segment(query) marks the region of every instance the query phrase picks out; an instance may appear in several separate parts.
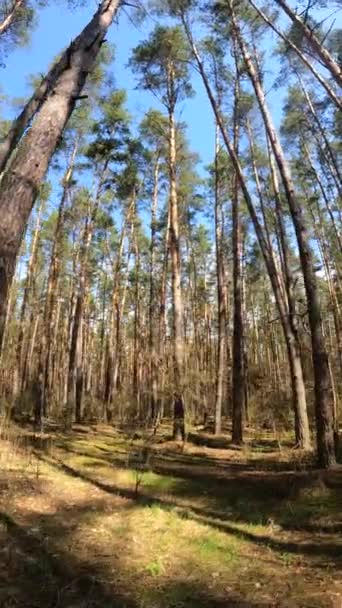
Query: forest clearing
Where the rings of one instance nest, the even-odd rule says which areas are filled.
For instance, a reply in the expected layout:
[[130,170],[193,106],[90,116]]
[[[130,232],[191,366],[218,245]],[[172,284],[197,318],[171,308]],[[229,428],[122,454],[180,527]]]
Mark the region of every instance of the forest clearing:
[[0,608],[342,608],[342,426],[342,1],[338,0],[9,0],[0,0]]
[[[272,433],[250,433],[245,447],[239,450],[201,447],[189,442],[184,447],[166,439],[172,427],[170,423],[152,439],[136,438],[126,432],[101,425],[93,427],[80,426],[70,435],[57,432],[40,437],[23,430],[15,432],[16,444],[2,442],[1,456],[2,474],[0,509],[1,550],[0,557],[0,606],[37,606],[182,608],[267,607],[340,608],[342,596],[341,562],[342,554],[341,470],[317,473],[308,459],[288,448],[285,440],[280,450]],[[139,454],[148,445],[150,454],[147,464],[143,468]],[[207,436],[198,430],[193,434],[205,440]]]

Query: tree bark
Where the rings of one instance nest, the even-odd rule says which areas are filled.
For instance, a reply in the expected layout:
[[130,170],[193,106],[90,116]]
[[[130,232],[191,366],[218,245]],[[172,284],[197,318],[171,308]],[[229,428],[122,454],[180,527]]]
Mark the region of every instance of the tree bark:
[[179,232],[179,219],[176,170],[176,131],[174,111],[174,77],[172,64],[170,64],[168,74],[170,96],[169,113],[169,157],[168,161],[169,179],[170,235],[170,251],[172,274],[173,327],[174,369],[175,394],[174,411],[174,438],[177,440],[185,438],[184,415],[183,386],[184,344],[184,323],[182,293],[181,282],[181,262]]
[[4,34],[11,26],[19,10],[24,3],[24,0],[14,0],[14,1],[11,8],[6,16],[0,24],[0,36]]
[[342,87],[342,71],[337,62],[335,62],[333,58],[314,33],[300,18],[290,7],[285,0],[276,0],[277,4],[281,7],[295,25],[296,25],[303,36],[308,42],[314,51],[340,87]]
[[151,227],[150,260],[150,282],[149,305],[149,337],[150,359],[150,417],[153,422],[157,416],[158,393],[158,362],[157,349],[158,327],[158,306],[156,294],[155,276],[156,238],[156,229],[159,186],[159,155],[157,154],[154,162],[153,179],[153,190],[151,208]]
[[271,149],[269,140],[267,139],[271,177],[275,200],[275,212],[278,228],[282,257],[284,278],[288,310],[288,317],[293,339],[293,346],[289,352],[291,381],[295,416],[295,425],[296,445],[304,449],[310,449],[311,445],[310,430],[307,409],[306,394],[301,356],[301,351],[296,310],[295,299],[293,291],[295,280],[290,266],[289,255],[289,248],[283,215],[279,183],[273,154]]
[[215,147],[215,236],[216,258],[217,292],[218,320],[218,339],[217,352],[216,375],[215,423],[215,434],[220,434],[222,429],[222,409],[223,397],[224,375],[224,367],[226,351],[226,328],[227,318],[225,288],[225,273],[223,255],[223,242],[221,209],[218,158],[219,152],[219,128],[216,124]]
[[259,105],[266,129],[282,180],[287,200],[296,234],[305,286],[311,335],[315,388],[315,407],[317,434],[318,463],[323,467],[328,467],[334,465],[336,461],[334,438],[333,415],[331,397],[331,388],[328,357],[325,347],[322,329],[322,322],[320,305],[312,253],[309,243],[309,239],[301,208],[297,201],[290,171],[277,133],[273,125],[272,119],[266,103],[265,95],[257,71],[244,42],[233,12],[231,11],[233,30],[239,44]]
[[24,137],[1,182],[0,201],[0,343],[5,321],[7,293],[13,278],[16,259],[27,221],[38,193],[41,182],[48,168],[50,159],[53,154],[67,122],[73,110],[87,78],[94,65],[106,33],[121,3],[121,0],[103,0],[94,17],[68,49],[65,64],[55,82],[51,93],[42,105],[31,128]]
[[[234,296],[233,331],[233,358],[232,381],[232,442],[240,445],[243,441],[243,417],[245,393],[244,345],[243,303],[242,282],[242,241],[239,196],[239,181],[235,171],[233,178],[232,203],[233,245],[233,290]],[[233,143],[236,156],[238,157],[239,153],[239,136],[240,132],[239,121],[240,88],[236,49],[234,44],[234,53],[236,68],[236,77],[234,99],[233,124],[234,134],[233,139]]]
[[321,75],[315,68],[310,60],[308,60],[298,47],[282,32],[279,29],[255,3],[253,0],[248,0],[251,5],[262,18],[281,39],[299,56],[302,61],[326,91],[331,99],[340,110],[342,110],[342,99],[338,96],[330,85]]
[[282,290],[277,269],[274,261],[273,254],[268,245],[264,232],[257,215],[254,206],[240,162],[235,152],[234,147],[230,139],[215,99],[199,53],[192,37],[191,32],[185,19],[182,19],[183,25],[196,60],[201,77],[216,119],[220,129],[222,137],[238,177],[241,189],[251,218],[270,279],[277,307],[278,308],[286,342],[290,366],[294,361],[295,369],[290,371],[294,377],[299,379],[298,360],[298,354],[295,345],[295,339],[288,318],[288,314],[282,296]]

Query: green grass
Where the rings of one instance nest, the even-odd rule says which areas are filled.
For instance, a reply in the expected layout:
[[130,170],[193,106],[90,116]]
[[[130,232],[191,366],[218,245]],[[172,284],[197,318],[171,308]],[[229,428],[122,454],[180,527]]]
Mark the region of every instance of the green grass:
[[[49,479],[48,489],[52,503],[42,508],[42,516],[36,502],[44,497],[44,488],[26,506],[31,514],[29,526],[36,527],[38,521],[43,541],[54,556],[67,564],[79,564],[82,572],[92,568],[94,580],[98,578],[129,595],[140,608],[212,608],[233,604],[237,598],[251,604],[269,606],[286,600],[291,608],[328,607],[324,592],[337,589],[339,583],[334,571],[336,552],[329,554],[329,543],[333,546],[339,543],[338,533],[329,535],[329,542],[319,535],[320,527],[338,524],[341,520],[339,487],[329,488],[308,478],[306,483],[296,486],[297,478],[278,477],[277,456],[272,470],[272,454],[267,453],[269,471],[243,470],[246,460],[258,468],[262,445],[252,453],[248,447],[237,455],[228,451],[217,470],[229,469],[232,458],[240,464],[228,478],[217,479],[205,466],[213,460],[211,453],[206,452],[191,461],[191,456],[175,454],[164,463],[183,464],[178,472],[173,468],[163,474],[148,470],[142,474],[138,498],[134,496],[136,472],[129,464],[125,450],[131,449],[131,441],[122,435],[108,437],[97,434],[60,438],[48,458],[52,465],[42,463],[41,480]],[[34,560],[23,573],[34,582],[42,575]],[[74,597],[69,598],[67,585],[58,583],[62,590],[61,605],[78,605]],[[17,502],[12,502],[16,518],[26,505],[19,497]],[[79,479],[60,466],[62,462],[81,475]],[[89,605],[99,606],[100,598],[94,589],[94,600],[89,599]],[[311,555],[308,546],[314,546],[315,550]],[[112,606],[104,599],[101,605]],[[46,572],[46,579],[54,575]]]
[[225,542],[221,535],[212,531],[207,533],[204,537],[197,538],[190,541],[193,546],[195,552],[199,551],[200,558],[208,564],[211,562],[222,563],[228,563],[230,564],[238,559],[237,541],[231,539]]
[[[178,480],[176,478],[165,476],[158,474],[154,473],[151,471],[147,471],[143,473],[142,483],[142,487],[147,489],[153,492],[160,493],[172,493],[172,491],[177,485]],[[135,471],[130,471],[130,474],[133,480],[135,476]]]
[[156,577],[164,573],[165,569],[161,561],[159,560],[155,560],[150,562],[145,566],[145,569],[151,576]]

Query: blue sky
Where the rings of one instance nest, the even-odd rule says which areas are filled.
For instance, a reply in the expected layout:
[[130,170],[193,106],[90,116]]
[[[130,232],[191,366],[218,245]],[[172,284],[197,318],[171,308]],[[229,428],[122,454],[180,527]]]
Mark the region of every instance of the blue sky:
[[[56,55],[78,34],[97,8],[97,2],[88,2],[86,6],[71,10],[67,9],[64,2],[53,3],[39,11],[37,28],[33,31],[29,45],[24,48],[18,48],[6,58],[6,67],[0,70],[0,80],[3,92],[11,97],[24,97],[28,92],[28,78],[29,74],[45,73],[49,65]],[[135,26],[127,15],[129,8],[121,12],[119,22],[113,25],[107,38],[116,45],[116,60],[113,70],[117,86],[127,90],[129,110],[138,123],[148,107],[157,105],[155,98],[148,94],[135,89],[134,77],[126,66],[132,48],[141,40],[145,38],[154,24],[152,20],[147,20],[139,27]],[[181,104],[178,110],[178,117],[187,122],[189,137],[192,149],[198,152],[204,164],[210,163],[213,154],[214,140],[213,117],[201,82],[197,75],[193,75],[194,87],[196,91],[196,97]],[[270,91],[269,100],[276,122],[280,121],[283,93]],[[269,85],[273,83],[278,71],[277,61],[268,55],[267,70],[267,77]],[[270,34],[272,42],[273,47],[275,40],[273,34]]]
[[[8,56],[5,67],[0,70],[0,81],[2,92],[11,97],[24,97],[29,92],[28,81],[29,74],[45,73],[49,65],[57,54],[75,37],[89,20],[97,7],[97,2],[91,1],[84,7],[72,10],[67,9],[64,2],[51,2],[50,6],[40,10],[38,24],[31,37],[28,47],[17,49]],[[119,23],[113,25],[107,38],[116,45],[116,58],[113,70],[117,87],[127,89],[128,99],[128,108],[138,124],[147,108],[156,105],[156,99],[148,93],[136,90],[134,77],[126,66],[132,49],[141,40],[145,38],[154,25],[153,20],[147,20],[139,27],[135,26],[125,12],[121,11]],[[196,96],[179,105],[178,118],[187,122],[191,148],[199,154],[205,166],[212,160],[214,145],[213,117],[199,75],[194,75],[193,80]],[[270,90],[268,100],[275,120],[278,124],[281,117],[283,94],[281,90],[276,91]],[[279,74],[279,66],[275,58],[269,54],[267,60],[266,87],[269,89],[274,80]],[[269,38],[270,48],[274,46],[275,40],[274,35],[270,33]],[[321,11],[322,15],[328,13]]]
[[[18,48],[7,57],[5,67],[0,68],[0,92],[11,98],[23,98],[29,93],[28,79],[31,74],[45,73],[57,54],[71,42],[89,20],[97,7],[97,2],[91,1],[84,7],[73,10],[66,10],[67,0],[51,1],[50,6],[40,10],[38,24],[31,37],[30,43],[24,48]],[[116,58],[113,70],[116,86],[127,90],[129,110],[138,125],[148,107],[156,106],[156,98],[148,93],[136,89],[134,77],[126,66],[133,48],[146,37],[155,24],[151,20],[147,20],[140,27],[134,26],[128,16],[122,10],[118,24],[113,24],[107,37],[116,47]],[[214,135],[213,116],[199,75],[193,74],[193,86],[197,95],[181,104],[178,109],[178,118],[186,122],[188,126],[188,133],[191,149],[199,154],[203,167],[212,162],[214,151]],[[276,42],[275,36],[270,32],[267,39],[269,46],[267,58],[266,87],[269,91],[268,100],[276,124],[280,121],[284,96],[284,90],[273,91],[270,87],[279,74],[279,64],[270,54]],[[5,108],[5,117],[14,116],[16,110]],[[50,204],[55,205],[58,189],[54,188]],[[336,17],[335,27],[342,25],[341,14]]]
[[[40,11],[39,23],[32,35],[30,44],[24,48],[20,48],[11,53],[6,61],[6,67],[0,70],[0,80],[2,91],[10,97],[22,97],[28,94],[29,88],[27,84],[29,74],[46,73],[47,68],[53,59],[80,31],[90,18],[96,9],[98,3],[90,2],[87,7],[69,11],[61,6],[54,4]],[[115,44],[116,48],[116,57],[113,73],[115,77],[116,86],[127,89],[129,111],[138,122],[149,107],[156,105],[156,99],[148,93],[136,90],[134,77],[126,66],[132,49],[147,36],[149,31],[154,25],[150,20],[137,28],[122,10],[118,25],[114,23],[106,39]],[[193,149],[197,151],[204,160],[211,158],[213,147],[213,131],[212,120],[208,103],[199,81],[195,86],[197,91],[196,97],[185,103],[180,104],[178,111],[179,118],[189,123],[189,135]]]

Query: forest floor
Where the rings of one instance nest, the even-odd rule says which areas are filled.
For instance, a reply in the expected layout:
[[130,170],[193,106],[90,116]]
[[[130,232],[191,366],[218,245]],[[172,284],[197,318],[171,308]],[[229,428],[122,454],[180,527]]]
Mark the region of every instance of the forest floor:
[[170,441],[161,433],[152,439],[108,426],[99,425],[91,427],[78,426],[69,435],[56,431],[39,437],[22,429],[18,438],[18,429],[1,439],[0,451],[0,608],[290,608],[342,608],[342,472],[340,466],[330,472],[314,471],[308,458],[275,440],[272,435],[251,433],[243,449],[230,447],[226,438],[214,439],[194,431],[185,447]]

